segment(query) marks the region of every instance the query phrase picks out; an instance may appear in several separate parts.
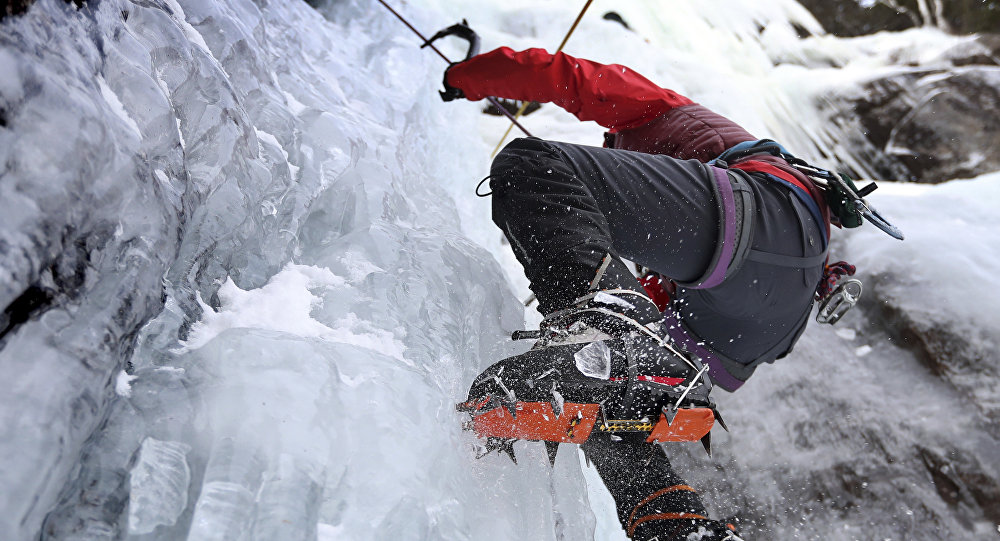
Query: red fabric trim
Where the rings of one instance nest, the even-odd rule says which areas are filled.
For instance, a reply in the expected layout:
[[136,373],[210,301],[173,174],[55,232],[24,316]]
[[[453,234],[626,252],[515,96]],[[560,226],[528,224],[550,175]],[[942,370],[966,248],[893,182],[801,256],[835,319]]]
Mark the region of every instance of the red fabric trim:
[[670,304],[673,293],[669,288],[673,285],[671,282],[657,274],[651,272],[638,279],[641,285],[642,285],[647,294],[657,307],[660,312],[664,312]]
[[[655,376],[639,375],[635,378],[639,381],[645,381],[673,386],[679,385],[684,382],[684,378],[678,377]],[[614,382],[626,380],[628,378],[613,377],[608,380]]]
[[818,189],[814,186],[810,187],[805,185],[802,180],[791,173],[771,164],[754,160],[746,160],[733,165],[730,167],[752,172],[761,172],[773,175],[792,184],[797,187],[804,190],[818,204],[823,220],[827,239],[830,238],[831,217],[829,207],[824,198],[818,193]]
[[675,92],[658,86],[633,70],[618,64],[605,65],[588,60],[576,58],[561,52],[553,55],[539,48],[516,52],[507,47],[501,47],[455,65],[447,71],[447,84],[461,89],[469,100],[478,100],[490,96],[526,101],[552,102],[584,121],[592,120],[605,127],[614,130],[628,129],[643,125],[676,107],[691,104],[691,100]]
[[773,175],[789,182],[799,188],[805,191],[811,195],[811,191],[797,178],[793,175],[773,165],[758,161],[753,160],[749,160],[732,165],[731,168],[744,170],[750,172],[761,172]]

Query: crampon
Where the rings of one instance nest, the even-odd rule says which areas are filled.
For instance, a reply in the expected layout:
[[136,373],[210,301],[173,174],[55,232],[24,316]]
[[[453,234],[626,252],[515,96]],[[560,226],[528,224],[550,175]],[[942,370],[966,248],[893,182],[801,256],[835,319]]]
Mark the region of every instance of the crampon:
[[[514,460],[512,445],[518,439],[546,442],[551,461],[559,443],[583,444],[595,432],[617,433],[630,432],[646,433],[648,442],[701,441],[710,455],[710,431],[716,421],[726,428],[709,396],[711,385],[705,373],[707,367],[664,344],[656,346],[657,363],[642,362],[652,354],[645,338],[632,335],[620,338],[538,348],[493,364],[474,381],[466,401],[457,405],[457,409],[471,416],[464,426],[486,440],[485,455],[491,451],[505,452]],[[643,365],[654,367],[643,371]]]

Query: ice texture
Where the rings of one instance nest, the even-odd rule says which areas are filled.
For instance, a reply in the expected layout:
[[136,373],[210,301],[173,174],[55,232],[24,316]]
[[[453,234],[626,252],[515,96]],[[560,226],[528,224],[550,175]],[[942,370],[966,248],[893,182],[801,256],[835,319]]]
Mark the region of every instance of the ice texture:
[[605,380],[609,379],[611,370],[611,351],[605,341],[597,341],[589,344],[577,351],[574,355],[575,364],[578,370],[586,376]]
[[[0,35],[3,116],[3,271],[0,293],[4,304],[41,297],[26,321],[11,321],[0,354],[12,378],[2,397],[0,497],[0,539],[93,539],[306,539],[335,529],[339,539],[472,537],[487,531],[511,538],[586,537],[593,524],[575,453],[568,453],[554,473],[541,452],[521,449],[523,467],[512,471],[500,456],[476,461],[472,434],[463,433],[454,405],[480,369],[512,350],[506,334],[522,325],[522,310],[490,253],[464,237],[450,188],[468,181],[469,164],[440,159],[464,140],[462,133],[440,130],[452,119],[473,123],[475,112],[446,109],[434,92],[443,64],[398,35],[400,27],[372,5],[331,5],[325,18],[305,2],[95,2],[80,10],[49,0],[39,0],[24,17],[7,19]],[[532,488],[538,479],[550,479],[542,492]]]
[[[0,396],[0,539],[414,539],[624,539],[609,497],[572,447],[564,444],[552,469],[541,444],[518,442],[516,466],[500,455],[475,460],[475,437],[463,431],[454,406],[483,367],[516,350],[506,337],[524,323],[511,283],[522,296],[527,282],[488,217],[490,204],[471,195],[505,121],[477,114],[480,104],[441,103],[436,94],[444,65],[375,1],[315,2],[256,0],[103,0],[78,7],[58,0],[37,0],[25,15],[0,21],[0,365],[6,381]],[[714,516],[749,516],[749,532],[765,539],[977,539],[996,534],[997,425],[984,415],[998,411],[996,371],[954,373],[944,382],[886,336],[876,310],[862,308],[843,321],[855,334],[811,327],[793,356],[761,369],[737,396],[715,395],[734,433],[717,433],[711,462],[696,445],[668,447],[679,473],[700,489]],[[803,157],[832,156],[861,173],[867,170],[862,154],[842,144],[852,126],[826,123],[817,107],[827,93],[886,72],[901,73],[965,39],[926,30],[848,40],[832,38],[793,0],[756,4],[729,0],[661,5],[635,2],[615,6],[636,32],[589,13],[569,43],[569,53],[607,63],[622,63],[743,123],[753,133],[777,139]],[[995,295],[981,288],[1000,272],[989,203],[996,194],[996,178],[988,176],[924,195],[903,191],[877,206],[914,238],[882,257],[883,242],[866,229],[839,242],[876,276],[895,274],[931,291],[933,310],[923,310],[905,291],[882,286],[922,319],[958,330],[980,351],[996,349]],[[467,15],[490,47],[555,47],[579,6],[517,1],[494,5],[468,1],[399,4],[412,23],[429,33]],[[546,106],[530,118],[541,136],[599,145],[602,131]],[[440,46],[455,59],[460,47],[449,39]],[[945,228],[930,218],[950,208]]]
[[153,532],[158,525],[172,526],[187,506],[187,494],[191,478],[191,472],[186,459],[186,455],[192,447],[183,443],[163,441],[148,437],[142,442],[135,465],[130,469],[130,478],[128,530],[130,534],[141,535]]

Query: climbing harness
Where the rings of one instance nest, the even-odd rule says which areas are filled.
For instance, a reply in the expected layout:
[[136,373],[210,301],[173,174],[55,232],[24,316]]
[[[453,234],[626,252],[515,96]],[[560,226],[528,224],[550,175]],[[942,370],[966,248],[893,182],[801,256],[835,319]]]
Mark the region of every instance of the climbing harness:
[[[894,238],[903,240],[904,236],[901,230],[887,221],[865,198],[878,187],[873,181],[859,189],[853,179],[846,174],[833,172],[814,166],[792,155],[781,145],[773,140],[763,139],[740,143],[728,149],[710,163],[725,165],[759,154],[768,154],[781,158],[802,173],[812,178],[823,191],[831,212],[844,228],[857,228],[867,221]],[[837,285],[842,276],[854,276],[856,268],[852,265],[841,261],[825,266],[823,276],[816,290],[816,300],[820,303],[816,318],[818,323],[836,324],[850,308],[856,305],[863,290],[862,282],[854,278]]]
[[711,165],[719,161],[732,163],[756,154],[769,154],[783,159],[802,173],[812,178],[824,190],[827,202],[832,212],[838,219],[843,227],[852,228],[860,226],[866,220],[899,241],[905,238],[901,231],[882,217],[873,206],[864,199],[878,187],[874,181],[859,189],[850,177],[842,173],[834,173],[810,164],[792,155],[781,144],[769,139],[762,139],[738,144],[724,152],[709,164]]
[[[438,32],[429,40],[384,0],[377,0],[416,35],[422,40],[421,48],[429,47],[450,65],[455,64],[449,58],[433,45],[433,41],[449,35],[455,35],[470,42],[469,48],[464,61],[478,53],[479,42],[478,37],[468,26],[466,22],[459,23]],[[487,100],[511,120],[512,124],[520,129],[528,136],[532,136],[528,130],[518,122],[517,117],[511,114],[493,97],[486,97]]]
[[[563,49],[591,4],[593,0],[587,0],[585,4],[558,47],[555,52],[558,53]],[[491,154],[491,158],[497,154],[510,133],[512,126],[509,126],[503,135]],[[531,103],[532,102],[528,101],[523,103],[513,117],[513,121],[516,125],[516,119],[520,118]],[[506,116],[510,117],[509,112]]]

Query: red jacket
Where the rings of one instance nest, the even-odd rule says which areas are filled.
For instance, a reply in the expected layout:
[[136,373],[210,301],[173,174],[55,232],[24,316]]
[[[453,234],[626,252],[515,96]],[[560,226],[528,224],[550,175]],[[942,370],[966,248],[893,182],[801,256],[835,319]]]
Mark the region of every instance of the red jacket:
[[[605,65],[559,53],[553,55],[538,48],[517,52],[505,46],[453,66],[447,73],[448,84],[462,90],[469,100],[478,100],[490,96],[526,101],[553,102],[584,121],[592,120],[609,129],[607,143],[610,147],[671,156],[680,159],[697,159],[706,163],[738,143],[758,139],[734,122],[671,90],[662,88],[627,67],[616,64]],[[830,221],[829,210],[820,189],[807,177],[779,158],[770,156],[754,156],[729,165],[743,170],[769,173],[808,192],[817,203],[828,228]]]

